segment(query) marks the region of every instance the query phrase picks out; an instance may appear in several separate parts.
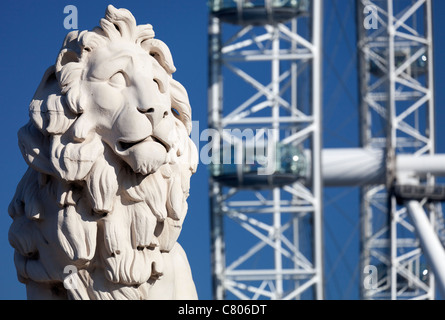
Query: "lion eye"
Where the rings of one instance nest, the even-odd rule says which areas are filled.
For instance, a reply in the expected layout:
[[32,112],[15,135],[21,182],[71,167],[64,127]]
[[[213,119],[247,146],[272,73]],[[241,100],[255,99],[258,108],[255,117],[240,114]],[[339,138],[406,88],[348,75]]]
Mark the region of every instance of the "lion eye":
[[121,87],[126,86],[127,86],[127,82],[126,77],[122,71],[120,71],[116,73],[109,79],[109,83],[115,86]]

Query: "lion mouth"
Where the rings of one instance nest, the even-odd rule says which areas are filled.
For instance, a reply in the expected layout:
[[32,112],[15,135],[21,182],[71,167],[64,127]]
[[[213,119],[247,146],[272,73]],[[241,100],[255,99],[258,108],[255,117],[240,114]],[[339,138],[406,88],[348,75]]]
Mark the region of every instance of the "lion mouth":
[[153,135],[151,135],[146,138],[139,140],[131,142],[125,141],[119,141],[118,143],[120,151],[126,151],[137,145],[141,143],[150,141],[158,143],[162,145],[166,150],[168,152],[171,148],[169,144],[168,144],[164,141]]

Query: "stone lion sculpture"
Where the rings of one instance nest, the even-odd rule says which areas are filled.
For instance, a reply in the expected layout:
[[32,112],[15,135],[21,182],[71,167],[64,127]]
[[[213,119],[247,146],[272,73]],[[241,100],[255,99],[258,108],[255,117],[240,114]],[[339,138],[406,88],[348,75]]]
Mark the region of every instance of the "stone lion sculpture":
[[117,9],[110,5],[99,26],[90,31],[72,31],[66,37],[55,64],[47,69],[29,106],[30,120],[18,133],[20,149],[29,167],[19,184],[9,208],[9,213],[13,220],[9,233],[9,241],[15,249],[14,259],[19,280],[26,284],[28,299],[196,299],[197,295],[186,254],[177,241],[186,214],[191,175],[196,171],[198,156],[196,147],[190,138],[191,126],[191,110],[186,89],[171,77],[175,70],[171,54],[165,43],[156,39],[151,25],[137,25],[134,16],[126,9]]

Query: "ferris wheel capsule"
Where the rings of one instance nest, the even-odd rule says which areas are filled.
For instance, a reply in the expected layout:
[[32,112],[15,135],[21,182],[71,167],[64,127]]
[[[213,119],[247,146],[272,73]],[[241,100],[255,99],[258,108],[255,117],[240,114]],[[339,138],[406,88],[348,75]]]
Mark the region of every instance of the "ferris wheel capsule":
[[283,22],[304,14],[308,14],[309,4],[309,0],[211,0],[209,4],[210,10],[213,15],[225,22],[235,24],[263,25],[267,23],[278,23]]

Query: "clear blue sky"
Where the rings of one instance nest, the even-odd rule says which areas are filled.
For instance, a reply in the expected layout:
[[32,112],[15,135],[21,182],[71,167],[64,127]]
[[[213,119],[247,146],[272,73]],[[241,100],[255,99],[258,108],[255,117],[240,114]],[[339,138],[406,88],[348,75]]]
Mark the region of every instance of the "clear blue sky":
[[[108,4],[129,9],[134,15],[138,23],[150,23],[154,26],[156,37],[166,42],[172,51],[177,69],[174,77],[184,85],[188,91],[193,111],[193,120],[200,121],[200,130],[204,130],[207,122],[207,27],[208,11],[205,0],[186,1],[182,0],[70,1],[16,1],[8,0],[2,2],[0,13],[0,82],[1,86],[0,103],[2,114],[0,121],[2,154],[0,168],[0,288],[0,299],[26,299],[25,286],[17,281],[13,259],[13,250],[9,245],[7,235],[11,220],[6,211],[17,185],[27,167],[17,145],[17,130],[28,121],[28,105],[46,68],[54,62],[67,31],[62,24],[66,15],[62,11],[66,5],[75,5],[78,9],[78,29],[83,30],[96,27]],[[355,22],[353,0],[326,0],[325,16],[324,103],[324,147],[358,147],[358,115],[355,61]],[[342,299],[354,299],[358,297],[358,252],[359,240],[357,190],[331,189],[325,192],[325,222],[327,298]],[[187,252],[200,298],[211,299],[210,230],[207,168],[201,164],[192,179],[188,214],[179,240]],[[440,125],[445,118],[444,102],[445,96],[445,63],[443,59],[445,50],[445,1],[434,0],[436,100],[438,152],[445,153],[444,132]],[[343,258],[338,260],[340,252]]]

